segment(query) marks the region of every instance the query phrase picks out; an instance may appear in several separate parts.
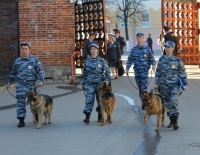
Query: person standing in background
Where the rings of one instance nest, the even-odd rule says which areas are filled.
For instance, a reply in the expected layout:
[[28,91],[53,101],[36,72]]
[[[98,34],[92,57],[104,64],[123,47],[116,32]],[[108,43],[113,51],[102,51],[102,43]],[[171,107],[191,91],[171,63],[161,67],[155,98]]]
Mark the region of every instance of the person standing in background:
[[94,41],[95,35],[95,33],[91,32],[89,34],[89,39],[84,40],[84,48],[83,48],[86,58],[90,57],[91,56],[90,45],[93,43],[97,43]]
[[165,49],[163,45],[168,41],[171,41],[175,43],[176,45],[175,46],[174,53],[176,56],[178,51],[177,50],[177,44],[176,37],[172,35],[172,34],[169,27],[167,26],[163,26],[164,34],[162,40],[162,47],[163,55],[165,55],[166,54]]
[[151,37],[151,35],[150,33],[146,41],[147,42],[147,46],[151,49],[152,53],[155,53],[153,51],[152,44],[153,46],[153,41]]
[[118,77],[118,60],[121,59],[120,48],[119,49],[119,44],[120,43],[116,42],[116,37],[114,35],[110,34],[108,35],[109,39],[109,43],[107,45],[107,55],[108,65],[110,68],[112,74],[112,78],[110,79],[117,79]]
[[123,55],[124,51],[124,46],[125,48],[126,44],[124,37],[120,36],[120,30],[116,29],[113,29],[114,33],[115,33],[116,41],[117,42],[118,42],[120,50],[120,54]]

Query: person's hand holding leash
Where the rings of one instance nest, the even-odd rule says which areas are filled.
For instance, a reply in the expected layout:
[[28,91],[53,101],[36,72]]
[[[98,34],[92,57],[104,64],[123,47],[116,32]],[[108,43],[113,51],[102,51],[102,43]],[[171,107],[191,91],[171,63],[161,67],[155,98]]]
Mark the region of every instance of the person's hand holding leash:
[[127,70],[126,73],[126,74],[129,79],[129,74]]
[[7,91],[10,87],[10,85],[7,85],[6,88]]
[[155,71],[155,66],[152,66],[152,70]]
[[38,82],[37,85],[39,87],[40,87],[44,84],[42,82]]
[[82,85],[82,88],[85,92],[85,85]]
[[186,86],[184,86],[185,91],[189,88]]

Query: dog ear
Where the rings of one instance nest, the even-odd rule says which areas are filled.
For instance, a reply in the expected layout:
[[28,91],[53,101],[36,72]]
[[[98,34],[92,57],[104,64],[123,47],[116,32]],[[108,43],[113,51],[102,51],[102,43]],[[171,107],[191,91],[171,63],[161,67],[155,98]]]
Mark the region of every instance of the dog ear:
[[37,92],[36,88],[37,90],[37,88],[35,86],[34,91],[36,94]]
[[153,90],[152,88],[149,94],[151,97],[153,94]]
[[106,88],[107,85],[106,82],[103,82],[103,88]]

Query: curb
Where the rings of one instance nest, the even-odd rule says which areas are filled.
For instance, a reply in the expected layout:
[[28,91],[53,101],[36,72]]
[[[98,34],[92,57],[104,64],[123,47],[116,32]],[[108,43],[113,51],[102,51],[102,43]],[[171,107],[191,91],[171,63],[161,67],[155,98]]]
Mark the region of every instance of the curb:
[[[2,86],[4,87],[0,87],[0,93],[5,92],[7,91],[6,86]],[[14,90],[16,88],[16,84],[12,84],[9,89],[10,90]]]
[[[75,79],[75,82],[73,83],[69,80],[62,80],[50,81],[46,81],[43,83],[44,85],[55,84],[59,84],[74,85],[79,85],[80,84],[80,80],[79,79]],[[7,91],[6,86],[2,86],[1,88],[0,86],[0,93],[6,92]],[[13,90],[16,89],[16,84],[12,84],[9,89],[9,90]]]

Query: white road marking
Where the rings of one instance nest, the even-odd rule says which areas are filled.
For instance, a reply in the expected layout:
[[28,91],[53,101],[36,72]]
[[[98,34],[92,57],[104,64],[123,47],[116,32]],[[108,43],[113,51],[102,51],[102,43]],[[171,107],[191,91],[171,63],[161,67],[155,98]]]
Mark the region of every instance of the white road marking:
[[117,97],[118,96],[122,97],[126,100],[128,100],[126,101],[130,104],[129,105],[133,106],[133,109],[135,113],[138,113],[140,111],[138,107],[136,105],[133,99],[132,99],[128,96],[120,94],[114,93]]
[[133,99],[132,99],[128,96],[123,95],[121,94],[113,93],[116,95],[122,97],[124,97],[125,101],[126,99],[127,101],[130,105],[135,106],[135,103]]

